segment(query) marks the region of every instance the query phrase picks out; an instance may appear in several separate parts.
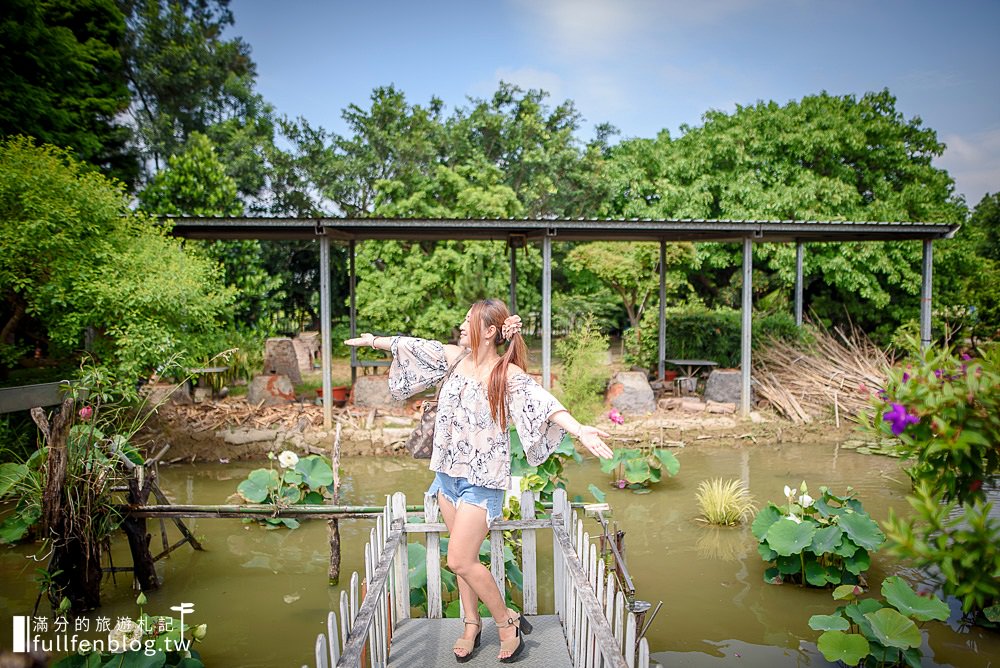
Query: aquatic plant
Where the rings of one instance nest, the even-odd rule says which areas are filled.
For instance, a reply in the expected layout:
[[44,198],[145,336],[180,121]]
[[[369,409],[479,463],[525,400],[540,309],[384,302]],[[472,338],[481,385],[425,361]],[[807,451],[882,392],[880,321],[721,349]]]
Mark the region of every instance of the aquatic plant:
[[813,615],[809,620],[810,629],[822,632],[816,646],[828,661],[840,661],[849,666],[920,666],[922,657],[920,649],[923,639],[919,628],[915,622],[946,621],[949,615],[949,608],[941,599],[932,595],[919,595],[904,581],[895,575],[884,580],[880,589],[885,602],[873,598],[857,599],[863,590],[857,585],[842,585],[834,590],[833,599],[850,601],[830,615]]
[[837,496],[825,487],[820,487],[821,497],[815,500],[810,496],[804,480],[798,489],[784,486],[786,503],[780,506],[771,502],[756,515],[751,528],[759,543],[758,550],[764,561],[775,563],[764,572],[764,581],[774,584],[790,581],[817,587],[847,583],[856,584],[861,574],[870,567],[870,553],[878,550],[886,538],[849,487],[846,496]]
[[[248,503],[273,504],[278,508],[298,504],[320,504],[324,502],[324,492],[332,493],[332,487],[334,479],[332,467],[324,458],[317,455],[311,455],[300,458],[296,453],[286,450],[277,455],[272,452],[267,454],[272,464],[270,468],[259,468],[250,472],[247,477],[237,485],[237,494]],[[293,529],[299,527],[299,522],[293,518],[281,518],[269,517],[261,520],[271,526],[283,526]],[[278,464],[278,471],[272,466],[276,460]]]
[[649,445],[637,448],[617,448],[610,459],[601,460],[601,470],[612,475],[611,485],[620,489],[629,489],[638,494],[648,493],[650,485],[660,482],[664,472],[671,476],[676,475],[680,467],[680,462],[672,452],[664,448]]
[[755,509],[755,503],[744,482],[738,479],[725,480],[720,478],[702,481],[699,485],[696,497],[702,516],[699,520],[712,524],[730,526],[741,524],[753,516]]

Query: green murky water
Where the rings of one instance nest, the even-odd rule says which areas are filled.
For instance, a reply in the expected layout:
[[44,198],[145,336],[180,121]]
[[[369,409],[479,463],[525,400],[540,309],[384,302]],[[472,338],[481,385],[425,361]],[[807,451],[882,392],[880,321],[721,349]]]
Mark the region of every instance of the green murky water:
[[[783,486],[806,480],[814,490],[824,483],[839,492],[852,485],[875,520],[885,519],[890,508],[907,513],[905,477],[896,461],[823,446],[793,445],[781,447],[691,447],[677,452],[682,466],[678,478],[666,481],[652,494],[609,491],[615,521],[626,531],[627,560],[641,599],[665,603],[647,635],[655,659],[668,666],[827,666],[814,644],[818,634],[806,625],[810,615],[831,613],[836,606],[829,592],[763,584],[763,566],[748,528],[718,529],[697,522],[695,491],[700,481],[712,477],[744,478],[759,501],[779,500]],[[188,521],[207,549],[196,553],[186,545],[159,563],[165,586],[149,595],[148,612],[165,613],[180,602],[194,602],[193,623],[208,623],[209,633],[200,650],[208,666],[298,666],[310,662],[316,634],[322,632],[327,610],[337,609],[340,590],[326,586],[328,555],[326,524],[320,521],[304,522],[300,529],[267,531],[234,519]],[[343,503],[380,506],[386,493],[402,490],[410,503],[418,503],[431,478],[424,461],[348,458],[344,463]],[[927,628],[924,650],[926,666],[1000,666],[1000,633],[932,623]],[[162,469],[161,486],[176,503],[223,503],[253,466],[201,464]],[[29,550],[19,547],[0,551],[0,606],[8,615],[30,615],[36,596],[32,580],[37,564],[27,558]],[[365,520],[343,520],[342,527],[344,581],[352,570],[363,571],[362,547],[372,523]],[[136,616],[130,576],[123,575],[104,589],[105,607],[89,616]],[[595,461],[569,467],[569,493],[588,497],[587,484],[607,485]],[[899,574],[916,584],[922,575],[876,553],[868,579],[875,588],[886,575]],[[11,647],[11,622],[3,621],[0,636],[3,648]],[[113,553],[117,565],[130,563],[124,540]],[[551,592],[542,591],[542,611],[551,610]],[[159,526],[150,522],[155,547],[159,545]],[[540,571],[542,583],[550,579],[550,566]]]

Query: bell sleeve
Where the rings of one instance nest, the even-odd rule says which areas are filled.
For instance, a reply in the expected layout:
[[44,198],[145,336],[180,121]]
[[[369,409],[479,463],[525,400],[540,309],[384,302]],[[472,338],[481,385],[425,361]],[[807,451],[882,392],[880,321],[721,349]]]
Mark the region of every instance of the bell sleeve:
[[520,374],[508,380],[509,404],[509,415],[524,449],[528,463],[533,466],[537,466],[544,462],[557,448],[566,434],[565,430],[549,419],[553,414],[565,408],[557,399],[526,374]]
[[448,364],[443,344],[436,341],[417,338],[397,336],[393,338],[391,348],[392,360],[388,377],[388,384],[391,396],[400,401],[432,386],[442,379],[448,370]]

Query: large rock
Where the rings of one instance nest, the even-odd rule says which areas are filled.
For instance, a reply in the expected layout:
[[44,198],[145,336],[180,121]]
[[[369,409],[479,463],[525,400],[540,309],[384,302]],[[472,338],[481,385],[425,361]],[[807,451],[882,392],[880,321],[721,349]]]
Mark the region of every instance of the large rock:
[[281,405],[296,401],[294,386],[288,376],[277,374],[268,374],[254,377],[248,389],[247,402],[254,406],[260,405],[267,406]]
[[741,372],[737,369],[718,369],[711,372],[706,383],[704,397],[706,401],[721,403],[739,404],[741,396]]
[[320,339],[317,332],[302,332],[292,340],[293,346],[295,350],[297,358],[297,363],[301,371],[310,372],[314,369],[314,361],[319,357],[321,350]]
[[276,337],[267,339],[265,346],[264,372],[287,376],[295,385],[302,382],[298,358],[292,339],[285,337]]
[[358,377],[355,382],[353,390],[353,396],[354,404],[359,407],[367,407],[400,409],[404,407],[405,402],[393,399],[389,391],[387,375],[368,375]]
[[655,412],[657,408],[653,391],[644,372],[618,372],[612,379],[607,394],[608,404],[623,414],[642,415]]

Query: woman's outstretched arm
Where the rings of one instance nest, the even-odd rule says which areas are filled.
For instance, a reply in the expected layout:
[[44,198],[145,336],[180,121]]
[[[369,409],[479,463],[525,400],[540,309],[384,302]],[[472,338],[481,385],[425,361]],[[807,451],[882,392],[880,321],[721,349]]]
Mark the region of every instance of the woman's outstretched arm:
[[591,453],[600,458],[607,459],[613,457],[613,451],[600,437],[610,437],[608,433],[596,427],[588,425],[583,425],[578,421],[566,410],[561,410],[552,414],[549,419],[558,425],[572,436],[576,437]]

